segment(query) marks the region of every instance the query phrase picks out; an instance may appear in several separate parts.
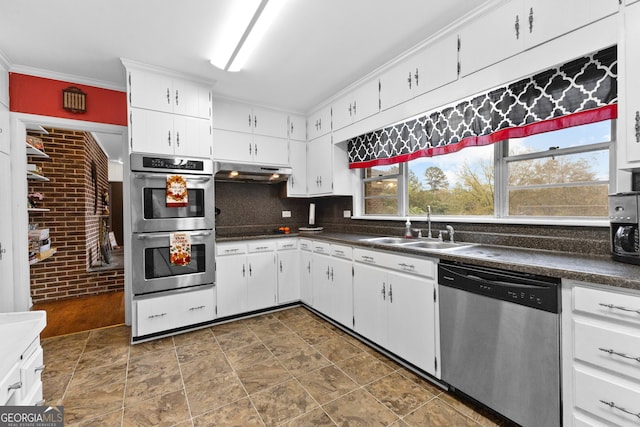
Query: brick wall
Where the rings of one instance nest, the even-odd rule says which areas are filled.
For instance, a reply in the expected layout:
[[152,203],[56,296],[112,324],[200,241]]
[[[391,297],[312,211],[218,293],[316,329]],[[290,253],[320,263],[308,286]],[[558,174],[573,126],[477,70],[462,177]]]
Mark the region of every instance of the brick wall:
[[[29,192],[41,192],[44,196],[41,206],[51,211],[42,213],[31,213],[29,219],[31,223],[38,223],[39,227],[50,229],[51,246],[57,248],[57,253],[52,257],[31,266],[31,295],[34,303],[123,290],[124,278],[124,270],[114,270],[94,272],[88,271],[91,261],[95,262],[99,255],[98,239],[101,216],[103,207],[101,193],[108,188],[107,175],[108,160],[91,135],[83,132],[54,129],[47,129],[50,135],[42,135],[48,159],[30,158],[29,162],[41,165],[43,175],[50,179],[49,183],[29,181]],[[92,161],[95,162],[98,192],[97,212],[94,212],[94,186],[92,180]]]

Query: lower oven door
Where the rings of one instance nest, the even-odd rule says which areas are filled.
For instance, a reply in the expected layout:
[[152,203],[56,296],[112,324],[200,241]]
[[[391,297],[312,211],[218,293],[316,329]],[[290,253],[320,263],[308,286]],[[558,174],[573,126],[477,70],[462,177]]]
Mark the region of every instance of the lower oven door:
[[191,258],[189,263],[185,265],[172,264],[170,256],[170,240],[172,232],[156,233],[134,233],[132,241],[132,287],[134,295],[139,295],[206,284],[214,283],[214,267],[211,261],[214,256],[215,242],[213,230],[196,230],[198,231],[185,232],[190,236],[191,246]]

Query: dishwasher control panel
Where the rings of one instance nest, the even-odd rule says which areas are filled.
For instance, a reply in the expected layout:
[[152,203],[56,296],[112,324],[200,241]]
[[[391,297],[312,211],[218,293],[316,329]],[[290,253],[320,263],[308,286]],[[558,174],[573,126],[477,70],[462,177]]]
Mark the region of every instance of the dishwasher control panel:
[[560,279],[551,278],[537,275],[456,263],[440,263],[438,270],[438,281],[439,285],[458,289],[489,297],[555,313],[559,313],[559,289]]

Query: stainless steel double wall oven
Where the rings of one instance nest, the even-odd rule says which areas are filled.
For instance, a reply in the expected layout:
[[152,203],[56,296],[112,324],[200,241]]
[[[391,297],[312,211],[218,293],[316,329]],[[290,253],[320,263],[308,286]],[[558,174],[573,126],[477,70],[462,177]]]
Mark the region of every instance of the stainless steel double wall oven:
[[[215,252],[214,219],[214,190],[213,163],[210,159],[183,158],[133,153],[131,157],[131,181],[132,249],[132,291],[135,296],[210,284],[214,283],[214,269],[212,260]],[[191,257],[187,264],[172,263],[170,255],[170,241],[172,233],[185,233],[189,236]],[[186,182],[187,194],[186,206],[170,206],[167,202],[167,177],[178,175]]]

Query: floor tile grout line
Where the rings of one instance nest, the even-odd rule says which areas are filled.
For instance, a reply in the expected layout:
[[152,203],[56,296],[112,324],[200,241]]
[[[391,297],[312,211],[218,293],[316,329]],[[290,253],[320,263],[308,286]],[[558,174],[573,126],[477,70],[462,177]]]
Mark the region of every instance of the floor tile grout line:
[[[189,415],[189,420],[193,426],[193,414],[191,410],[191,406],[189,402],[189,399],[186,387],[186,384],[184,380],[184,376],[182,370],[182,365],[179,358],[177,347],[174,337],[172,335],[171,340],[176,358],[180,375],[180,379],[182,384],[182,389],[184,394],[187,407]],[[178,424],[180,423],[175,423]]]
[[[266,426],[262,416],[255,405],[252,399],[245,386],[232,363],[230,361],[226,353],[220,344],[217,336],[213,330],[212,331],[213,335],[216,342],[220,348],[223,355],[228,365],[229,365],[245,393],[247,398],[256,412],[260,418],[260,421]],[[222,407],[229,405],[245,398],[245,397],[237,400],[226,404],[221,406]],[[213,409],[211,412],[216,409]],[[251,329],[247,327],[249,330]]]

